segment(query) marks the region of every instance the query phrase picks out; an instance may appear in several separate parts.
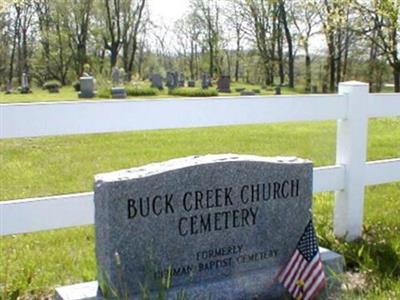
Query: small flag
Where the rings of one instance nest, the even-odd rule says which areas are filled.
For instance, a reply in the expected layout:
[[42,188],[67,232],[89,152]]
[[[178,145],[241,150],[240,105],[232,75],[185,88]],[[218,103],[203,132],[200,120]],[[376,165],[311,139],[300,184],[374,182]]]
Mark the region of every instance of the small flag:
[[297,245],[295,252],[286,266],[278,275],[278,279],[296,300],[305,300],[314,299],[325,286],[325,276],[319,253],[318,245],[312,221],[310,220],[304,232]]

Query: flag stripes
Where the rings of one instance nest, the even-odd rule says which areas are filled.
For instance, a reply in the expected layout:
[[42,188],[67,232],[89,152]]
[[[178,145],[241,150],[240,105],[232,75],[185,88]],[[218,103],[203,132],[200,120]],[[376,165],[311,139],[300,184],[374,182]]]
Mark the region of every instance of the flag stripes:
[[318,248],[318,246],[312,222],[310,220],[298,244],[294,253],[286,266],[282,269],[278,275],[278,279],[294,298],[304,300],[314,299],[325,286],[325,275]]

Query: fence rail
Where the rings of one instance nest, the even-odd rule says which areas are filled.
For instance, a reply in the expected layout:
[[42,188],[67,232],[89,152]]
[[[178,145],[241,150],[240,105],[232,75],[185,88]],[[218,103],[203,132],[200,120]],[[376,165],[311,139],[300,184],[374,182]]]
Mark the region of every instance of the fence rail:
[[218,126],[225,125],[235,125],[297,121],[338,119],[344,117],[346,113],[346,102],[344,97],[339,95],[325,96],[318,96],[311,96],[239,97],[195,99],[131,100],[92,101],[51,103],[23,104],[8,104],[0,106],[4,126],[0,134],[0,138],[32,137],[50,135],[85,134],[126,131],[181,128]]
[[[369,117],[400,116],[400,96],[396,94],[368,94],[368,84],[356,82],[347,82],[339,84],[339,94],[333,95],[229,97],[200,99],[190,99],[87,101],[23,104],[0,104],[0,114],[1,122],[0,139],[54,135],[85,134],[142,130],[237,125],[302,121],[337,120],[337,156],[335,165],[314,169],[313,192],[336,191],[336,200],[334,216],[334,228],[336,236],[345,236],[349,241],[361,235],[363,214],[364,186],[385,183],[400,180],[400,158],[380,161],[366,162],[367,123]],[[93,192],[7,201],[0,202],[0,235],[8,235],[82,225],[93,224],[94,207],[93,202]]]

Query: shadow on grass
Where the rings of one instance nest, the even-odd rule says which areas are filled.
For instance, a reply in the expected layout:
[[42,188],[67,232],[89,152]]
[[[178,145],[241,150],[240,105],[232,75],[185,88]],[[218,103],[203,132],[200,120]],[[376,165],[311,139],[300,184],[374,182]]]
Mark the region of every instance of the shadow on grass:
[[396,238],[392,236],[397,231],[392,228],[383,224],[376,224],[364,227],[363,232],[363,236],[359,240],[351,242],[347,242],[343,240],[336,239],[333,235],[332,230],[326,232],[326,224],[323,224],[321,232],[320,241],[321,245],[338,252],[345,257],[346,267],[348,271],[361,272],[366,272],[373,279],[389,277],[396,280],[400,280],[400,253],[397,252],[392,240]]

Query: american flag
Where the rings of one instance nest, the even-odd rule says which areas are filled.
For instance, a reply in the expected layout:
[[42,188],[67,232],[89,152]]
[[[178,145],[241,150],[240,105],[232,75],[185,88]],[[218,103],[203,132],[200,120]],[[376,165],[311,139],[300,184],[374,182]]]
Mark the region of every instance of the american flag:
[[312,221],[310,220],[304,232],[297,245],[295,252],[286,266],[278,275],[278,279],[289,292],[295,300],[303,300],[314,299],[325,286],[325,276],[319,253],[318,245]]

